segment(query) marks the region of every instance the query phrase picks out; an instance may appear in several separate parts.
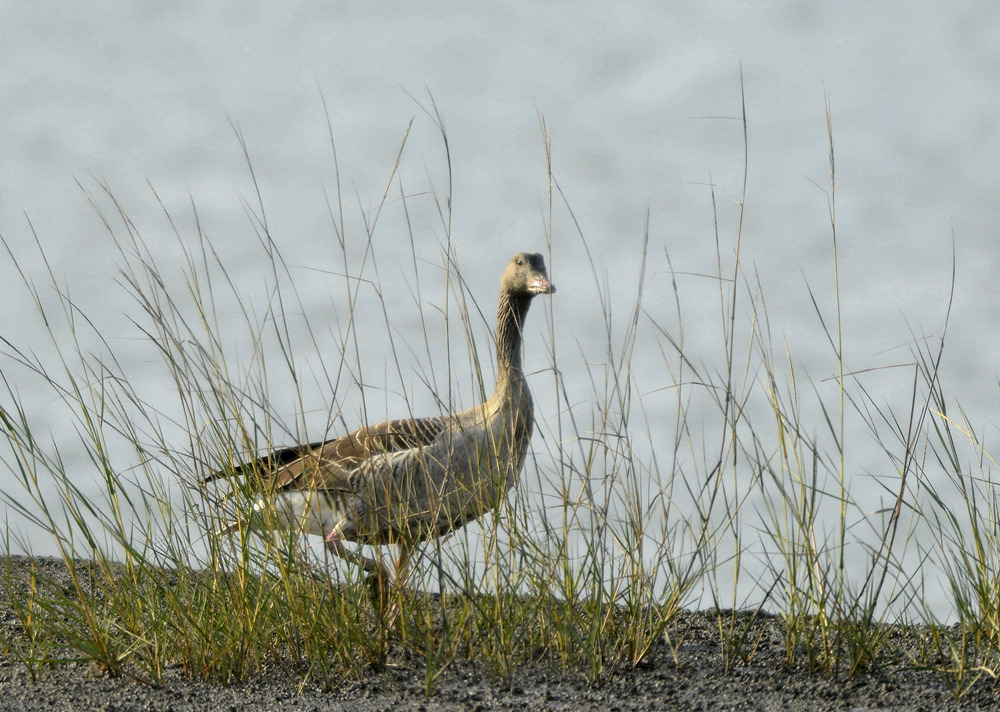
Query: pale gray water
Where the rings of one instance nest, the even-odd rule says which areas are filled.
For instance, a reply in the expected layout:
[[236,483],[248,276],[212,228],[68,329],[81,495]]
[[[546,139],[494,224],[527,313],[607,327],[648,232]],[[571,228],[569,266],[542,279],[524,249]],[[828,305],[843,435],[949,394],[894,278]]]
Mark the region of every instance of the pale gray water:
[[[4,9],[0,41],[0,231],[27,268],[40,271],[25,214],[48,251],[53,271],[107,334],[141,380],[146,358],[120,314],[135,309],[117,285],[114,249],[74,178],[91,190],[105,180],[166,264],[176,255],[147,180],[189,231],[191,200],[246,296],[262,308],[267,295],[253,293],[262,264],[242,202],[255,200],[231,121],[246,138],[275,238],[298,277],[313,321],[341,294],[338,282],[304,267],[339,270],[326,196],[336,189],[321,92],[330,112],[349,224],[361,238],[359,207],[378,204],[409,119],[416,117],[399,174],[408,193],[448,187],[441,139],[421,108],[431,92],[447,126],[455,179],[451,243],[484,311],[492,313],[495,276],[516,249],[545,250],[545,161],[539,113],[552,135],[554,170],[613,294],[623,324],[632,298],[646,211],[650,217],[649,307],[672,325],[664,250],[679,272],[711,273],[715,262],[710,180],[716,184],[724,253],[732,251],[742,179],[741,70],[746,94],[750,168],[741,259],[759,272],[778,358],[785,338],[803,379],[830,377],[837,367],[805,291],[808,280],[829,316],[833,308],[825,90],[830,97],[837,162],[837,214],[847,367],[858,370],[909,362],[911,333],[937,337],[944,319],[954,243],[958,277],[944,370],[947,388],[989,440],[995,438],[997,286],[1000,141],[1000,8],[991,2],[922,2],[897,10],[879,3],[667,3],[520,2],[480,7],[459,2],[318,4],[186,3],[10,3]],[[596,324],[587,261],[566,211],[556,209],[550,272],[560,291],[551,305],[558,321],[559,365],[571,387],[587,388],[577,338],[588,362],[603,360],[606,341]],[[720,322],[714,287],[697,277],[681,278],[689,355],[717,365]],[[11,267],[1,266],[0,335],[45,354],[46,338]],[[416,240],[430,262],[421,273],[433,278],[445,235],[429,198],[411,198]],[[377,229],[383,278],[401,270],[388,256],[409,244],[397,201]],[[901,369],[867,376],[865,386],[904,414],[913,371]],[[26,391],[19,391],[60,442],[72,436],[51,393]],[[637,354],[634,375],[644,393],[671,385],[660,355],[651,349]],[[850,472],[886,474],[887,463],[856,429],[848,459]],[[545,318],[538,308],[529,335],[529,364],[544,368]],[[388,304],[399,304],[399,325],[413,316],[409,287],[389,281]],[[885,493],[859,477],[854,496],[884,507]],[[672,399],[648,398],[650,420],[672,419]],[[151,376],[143,392],[169,400],[171,384]],[[539,402],[553,405],[548,375],[540,375]],[[472,398],[465,375],[453,379],[460,399]],[[444,296],[438,280],[428,301]],[[3,367],[17,388],[18,370]]]

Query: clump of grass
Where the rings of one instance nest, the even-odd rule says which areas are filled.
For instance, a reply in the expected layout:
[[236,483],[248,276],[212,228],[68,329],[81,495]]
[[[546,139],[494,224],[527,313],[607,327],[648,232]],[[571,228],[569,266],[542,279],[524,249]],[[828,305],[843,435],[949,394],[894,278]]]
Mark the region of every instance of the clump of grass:
[[[931,392],[928,412],[931,422],[930,460],[934,467],[920,473],[918,488],[921,499],[921,513],[931,532],[931,543],[921,546],[921,556],[946,582],[955,621],[949,626],[941,612],[922,602],[918,603],[919,616],[926,626],[926,653],[916,664],[936,671],[958,698],[980,679],[995,681],[1000,677],[1000,510],[996,478],[997,463],[967,414],[960,407],[958,416],[950,415],[948,399],[937,373],[940,355],[925,350],[920,353],[920,374]],[[948,477],[933,476],[943,471]]]
[[[570,349],[557,320],[559,300],[546,307],[547,339],[530,339],[546,365],[531,376],[539,397],[535,446],[519,487],[493,514],[420,552],[410,588],[388,592],[401,612],[391,627],[374,608],[358,571],[327,558],[295,533],[215,535],[255,500],[250,482],[224,492],[203,486],[204,476],[291,441],[314,440],[383,418],[391,405],[419,416],[430,402],[444,412],[485,394],[490,378],[488,309],[475,300],[493,295],[471,287],[451,242],[451,188],[409,194],[401,187],[408,128],[380,200],[355,226],[345,215],[339,184],[330,203],[332,268],[315,276],[337,289],[322,324],[299,291],[303,270],[286,264],[241,138],[257,202],[247,209],[253,247],[242,254],[266,268],[249,294],[200,222],[196,205],[184,220],[159,203],[178,258],[167,265],[107,185],[88,193],[118,255],[120,285],[136,304],[130,319],[173,387],[170,395],[145,393],[112,343],[64,288],[35,239],[49,283],[41,289],[16,250],[7,248],[53,344],[45,355],[5,340],[0,420],[9,450],[4,460],[21,488],[6,495],[8,509],[54,544],[73,582],[69,589],[41,570],[9,564],[0,581],[14,634],[5,634],[3,650],[36,673],[47,664],[78,659],[155,686],[172,665],[195,677],[226,683],[279,666],[332,686],[405,653],[423,660],[428,695],[454,660],[477,659],[504,678],[528,661],[581,671],[596,684],[621,667],[638,666],[659,648],[681,649],[672,621],[682,607],[711,602],[725,667],[754,664],[762,633],[756,617],[771,608],[783,619],[785,662],[828,675],[854,675],[894,660],[892,633],[920,603],[921,579],[907,570],[910,553],[938,565],[949,581],[959,624],[950,628],[923,610],[929,626],[925,654],[909,662],[936,670],[959,696],[981,677],[994,675],[1000,641],[997,584],[998,509],[992,504],[992,460],[967,420],[947,417],[937,354],[915,351],[913,394],[901,417],[875,399],[845,363],[839,304],[830,319],[809,290],[834,358],[836,391],[829,401],[815,385],[820,425],[807,422],[801,376],[787,348],[777,357],[763,291],[741,259],[742,207],[747,198],[747,163],[731,257],[717,215],[717,285],[723,338],[719,362],[707,362],[688,347],[680,275],[665,254],[674,306],[647,298],[650,226],[642,234],[626,310],[621,310],[552,171],[547,128],[543,124],[548,171],[545,239],[551,253],[556,215],[576,232],[572,249],[587,257],[603,350]],[[857,415],[868,425],[892,462],[891,509],[869,512],[851,497],[846,419]],[[64,457],[68,443],[51,443],[18,391],[21,378],[55,395],[76,432],[81,458]],[[409,265],[386,273],[377,236],[392,211],[411,236]],[[399,331],[383,282],[407,280],[421,332],[416,344]],[[436,214],[441,242],[429,269],[413,212]],[[636,353],[662,353],[664,381],[653,389],[635,372]],[[383,332],[384,372],[378,375],[359,333],[361,321]],[[832,132],[830,127],[830,206],[834,272],[838,272]],[[978,454],[976,477],[967,476],[957,430]],[[9,528],[6,550],[32,550],[31,541]],[[670,404],[673,423],[650,419],[653,404]],[[448,136],[434,106],[429,111],[448,152]],[[864,565],[851,568],[850,549],[865,551]]]

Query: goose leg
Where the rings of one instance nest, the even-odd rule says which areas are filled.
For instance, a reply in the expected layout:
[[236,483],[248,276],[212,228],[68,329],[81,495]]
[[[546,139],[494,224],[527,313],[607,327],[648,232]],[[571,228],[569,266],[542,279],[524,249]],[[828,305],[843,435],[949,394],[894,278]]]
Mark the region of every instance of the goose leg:
[[344,546],[344,541],[339,531],[335,529],[325,536],[325,543],[329,551],[335,555],[359,567],[366,572],[365,582],[369,589],[369,593],[374,607],[380,616],[384,616],[387,626],[391,626],[400,612],[398,606],[394,603],[389,611],[385,614],[390,582],[390,573],[384,564],[379,560],[363,556],[357,552]]
[[[413,569],[410,565],[410,560],[413,553],[413,548],[405,542],[401,542],[399,546],[399,554],[396,561],[395,574],[395,587],[397,591],[402,591],[405,587]],[[398,598],[390,607],[386,615],[386,625],[390,627],[393,626],[400,613]]]
[[413,569],[409,564],[414,549],[402,542],[396,562],[394,577],[384,565],[379,565],[377,569],[371,572],[366,580],[369,586],[370,594],[374,607],[383,617],[384,624],[388,628],[393,627],[400,613],[399,599],[394,600],[387,608],[389,597],[392,591],[400,592],[404,589]]
[[410,560],[414,552],[414,548],[409,544],[402,541],[399,545],[399,553],[396,563],[396,568],[397,586],[401,589],[405,587],[414,568],[410,565]]
[[[339,530],[335,528],[326,535],[324,540],[328,550],[338,557],[358,566],[367,573],[366,580],[373,605],[380,615],[385,614],[384,619],[387,627],[391,627],[400,613],[398,602],[393,602],[386,612],[386,604],[388,600],[390,584],[390,573],[382,561],[364,556],[355,551],[344,546],[344,540]],[[410,544],[401,541],[395,568],[395,576],[392,582],[397,590],[404,589],[412,572],[410,562],[414,549]]]
[[376,560],[362,555],[359,553],[348,548],[344,547],[342,535],[338,529],[334,529],[325,536],[324,540],[328,550],[335,555],[347,561],[360,567],[367,573],[372,573],[384,568],[383,564]]

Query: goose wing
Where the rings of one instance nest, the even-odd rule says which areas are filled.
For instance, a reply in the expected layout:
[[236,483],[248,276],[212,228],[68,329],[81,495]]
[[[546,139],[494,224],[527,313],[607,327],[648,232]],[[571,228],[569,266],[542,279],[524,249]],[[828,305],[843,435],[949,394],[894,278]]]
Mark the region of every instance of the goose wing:
[[205,481],[226,477],[260,477],[262,485],[278,490],[303,489],[346,492],[350,490],[350,479],[362,462],[376,455],[393,453],[429,445],[445,430],[449,422],[446,416],[393,420],[362,428],[338,438],[274,450],[259,458],[240,464],[232,469],[213,473]]

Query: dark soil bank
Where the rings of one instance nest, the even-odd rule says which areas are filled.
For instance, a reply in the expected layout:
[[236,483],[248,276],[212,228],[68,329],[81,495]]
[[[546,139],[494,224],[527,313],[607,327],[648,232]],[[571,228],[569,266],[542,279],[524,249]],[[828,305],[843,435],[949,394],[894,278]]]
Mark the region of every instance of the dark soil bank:
[[[126,679],[102,676],[86,665],[58,665],[42,669],[34,682],[23,665],[0,656],[0,710],[156,710],[184,712],[191,710],[348,710],[358,712],[381,710],[600,710],[804,710],[1000,710],[1000,687],[987,676],[957,701],[936,673],[908,668],[903,657],[877,671],[852,678],[834,678],[786,667],[779,620],[764,617],[754,626],[753,637],[761,640],[751,663],[726,670],[720,652],[714,613],[681,613],[670,633],[677,650],[663,642],[637,670],[627,666],[610,674],[604,685],[590,686],[581,674],[561,672],[549,665],[524,665],[507,681],[500,681],[476,662],[457,662],[439,678],[437,691],[429,697],[425,695],[425,671],[419,658],[398,650],[383,672],[370,671],[363,679],[346,681],[331,692],[310,684],[299,690],[300,680],[289,673],[278,672],[240,684],[217,686],[168,673],[164,686],[155,689]],[[916,636],[899,635],[893,649],[904,649]]]

